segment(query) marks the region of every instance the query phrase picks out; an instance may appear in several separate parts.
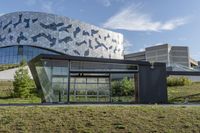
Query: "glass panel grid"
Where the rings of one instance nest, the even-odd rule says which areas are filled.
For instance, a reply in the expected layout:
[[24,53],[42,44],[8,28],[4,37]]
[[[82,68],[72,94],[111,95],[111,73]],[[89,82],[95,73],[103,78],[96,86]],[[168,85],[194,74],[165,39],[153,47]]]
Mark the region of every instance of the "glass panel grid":
[[98,75],[95,76],[97,77],[71,77],[70,80],[70,101],[73,102],[109,102],[110,100],[110,87],[109,82],[101,83],[99,83],[99,80],[104,81],[109,81],[109,77],[98,77]]
[[23,59],[27,61],[29,61],[33,58],[42,53],[56,54],[58,54],[51,51],[35,47],[28,46],[24,46],[20,45],[21,46],[14,46],[4,47],[0,48],[0,55],[1,59],[0,60],[0,64],[19,64],[22,60]]
[[93,62],[77,61],[71,61],[70,66],[71,64],[71,71],[84,71],[82,72],[87,71],[132,71],[130,70],[134,71],[138,70],[138,69],[137,65],[129,64],[125,64],[109,63]]
[[[68,102],[68,65],[68,61],[64,61],[64,63],[59,61],[45,60],[43,60],[35,64],[36,65],[36,69],[40,82],[44,96],[45,101],[48,102]],[[66,71],[64,73],[62,69],[66,69]],[[53,65],[56,63],[56,66]],[[53,72],[56,70],[56,73]],[[58,75],[53,75],[56,74]],[[61,72],[63,73],[60,73]]]

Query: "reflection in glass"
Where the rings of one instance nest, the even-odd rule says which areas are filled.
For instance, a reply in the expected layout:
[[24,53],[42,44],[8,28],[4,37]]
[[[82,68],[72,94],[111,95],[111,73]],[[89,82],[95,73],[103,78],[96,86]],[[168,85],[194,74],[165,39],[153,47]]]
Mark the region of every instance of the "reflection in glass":
[[23,60],[29,61],[33,58],[42,53],[43,54],[59,54],[48,50],[47,50],[35,47],[28,46],[24,46],[20,45],[18,46],[14,46],[4,47],[0,48],[0,64],[18,64]]
[[59,61],[53,60],[55,61],[46,60],[48,61],[44,60],[34,64],[36,65],[36,69],[40,82],[42,89],[41,87],[43,94],[43,98],[45,101],[46,102],[66,102],[68,101],[67,97],[68,87],[68,61]]
[[131,71],[137,70],[137,65],[129,64],[125,64],[109,63],[95,62],[79,61],[73,61],[69,64],[71,65],[71,70],[74,71],[109,71],[107,72],[112,71],[129,71],[133,70]]
[[[102,83],[98,81],[109,81],[109,77],[108,73],[107,76],[103,77],[102,78],[100,73],[100,75],[96,74],[91,74],[93,75],[92,77],[86,76],[80,77],[82,76],[75,76],[74,78],[72,74],[72,77],[70,79],[70,99],[71,102],[109,102],[110,100],[110,89],[109,82],[106,82]],[[74,74],[77,75],[82,75],[80,74]]]
[[[110,63],[103,63],[99,66],[104,65],[97,68],[101,71],[97,72],[96,71],[90,72],[86,72],[81,68],[85,68],[85,66],[76,66],[77,71],[74,71],[73,65],[70,64],[75,62],[68,60],[48,59],[42,58],[34,64],[36,68],[37,75],[41,89],[43,93],[43,98],[45,102],[108,102],[134,102],[134,96],[135,90],[133,74],[132,70],[135,70],[135,67],[128,67],[132,65],[126,64],[113,65],[109,67]],[[121,67],[122,69],[120,73],[114,71]],[[107,72],[108,68],[114,74]],[[89,68],[92,70],[93,65]]]

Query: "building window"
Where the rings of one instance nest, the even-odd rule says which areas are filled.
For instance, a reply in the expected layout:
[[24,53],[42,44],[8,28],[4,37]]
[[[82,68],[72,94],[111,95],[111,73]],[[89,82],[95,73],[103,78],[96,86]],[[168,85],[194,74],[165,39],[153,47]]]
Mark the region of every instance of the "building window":
[[59,54],[48,50],[43,49],[29,46],[24,46],[20,45],[18,46],[14,46],[4,47],[0,48],[0,55],[1,59],[0,60],[0,64],[19,64],[22,60],[23,59],[27,61],[31,61],[30,60],[38,55],[43,53],[44,55],[45,53],[52,54]]

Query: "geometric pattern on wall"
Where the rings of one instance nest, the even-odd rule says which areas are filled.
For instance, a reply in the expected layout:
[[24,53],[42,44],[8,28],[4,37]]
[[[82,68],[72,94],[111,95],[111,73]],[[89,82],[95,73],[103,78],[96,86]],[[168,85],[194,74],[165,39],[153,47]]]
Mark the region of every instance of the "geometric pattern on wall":
[[105,58],[119,59],[123,59],[123,36],[122,34],[103,29],[98,27],[65,17],[59,16],[52,14],[36,12],[14,12],[16,13],[11,13],[4,15],[0,17],[0,47],[10,46],[15,45],[28,45],[40,47],[60,52],[66,54],[76,56],[94,57]]

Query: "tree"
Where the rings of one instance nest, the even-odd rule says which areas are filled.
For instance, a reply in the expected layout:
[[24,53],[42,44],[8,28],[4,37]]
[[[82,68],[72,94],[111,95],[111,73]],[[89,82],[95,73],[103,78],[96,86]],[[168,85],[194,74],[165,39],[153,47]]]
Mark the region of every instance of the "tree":
[[13,85],[14,87],[14,96],[16,97],[23,98],[27,98],[32,96],[35,88],[35,85],[33,81],[30,77],[28,73],[28,69],[25,68],[26,64],[23,60],[20,64],[20,65],[19,69],[15,72]]

